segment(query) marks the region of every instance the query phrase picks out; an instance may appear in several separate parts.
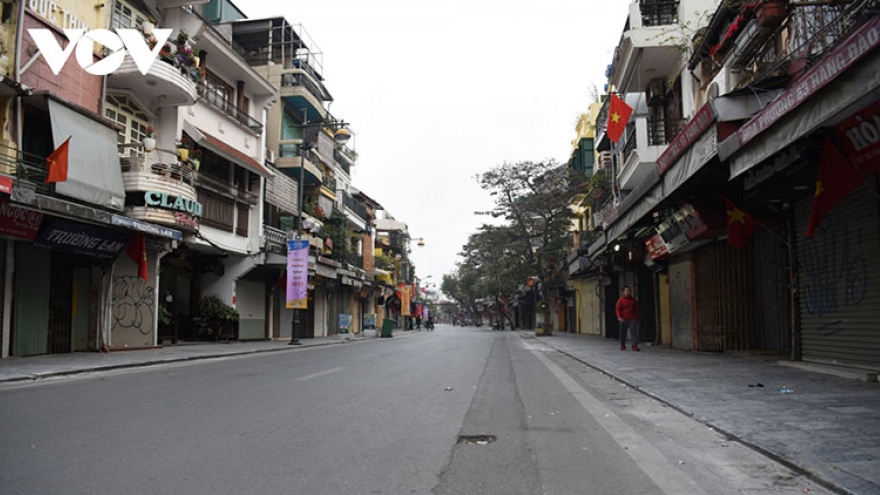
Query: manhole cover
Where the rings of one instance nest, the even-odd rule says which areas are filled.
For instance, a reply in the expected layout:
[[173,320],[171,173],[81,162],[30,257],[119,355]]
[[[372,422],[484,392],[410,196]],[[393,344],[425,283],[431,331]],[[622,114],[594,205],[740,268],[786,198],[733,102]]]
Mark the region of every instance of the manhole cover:
[[458,443],[471,444],[484,445],[495,441],[497,437],[493,435],[460,435],[458,439]]

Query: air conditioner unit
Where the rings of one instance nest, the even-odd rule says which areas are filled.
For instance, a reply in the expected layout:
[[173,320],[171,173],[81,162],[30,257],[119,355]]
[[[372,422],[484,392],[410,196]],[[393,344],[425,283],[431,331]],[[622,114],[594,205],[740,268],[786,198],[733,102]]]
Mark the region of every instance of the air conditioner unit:
[[646,90],[647,102],[649,106],[662,106],[665,101],[666,85],[664,79],[658,78],[650,81]]
[[732,76],[734,75],[729,67],[722,67],[717,73],[710,83],[707,88],[707,99],[711,100],[713,98],[727,94],[736,85],[731,83]]
[[274,164],[275,162],[275,156],[274,151],[270,148],[266,148],[265,151],[265,158],[268,163]]

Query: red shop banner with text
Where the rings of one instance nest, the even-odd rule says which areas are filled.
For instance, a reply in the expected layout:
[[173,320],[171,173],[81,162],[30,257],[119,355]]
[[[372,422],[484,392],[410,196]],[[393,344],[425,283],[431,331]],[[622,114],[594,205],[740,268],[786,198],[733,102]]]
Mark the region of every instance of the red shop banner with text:
[[35,239],[43,220],[43,214],[37,211],[26,209],[13,205],[5,200],[0,200],[0,235],[28,240],[33,240]]

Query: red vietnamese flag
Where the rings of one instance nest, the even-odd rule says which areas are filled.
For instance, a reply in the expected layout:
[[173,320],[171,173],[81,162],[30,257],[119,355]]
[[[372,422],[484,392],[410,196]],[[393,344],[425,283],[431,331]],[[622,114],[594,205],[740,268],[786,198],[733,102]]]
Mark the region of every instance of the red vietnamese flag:
[[145,236],[139,235],[126,246],[125,251],[133,261],[138,264],[138,276],[145,281],[148,281],[147,260],[145,242]]
[[824,141],[819,163],[811,212],[806,233],[808,237],[812,238],[816,229],[824,217],[831,209],[864,181],[864,177],[858,172],[830,138],[826,137]]
[[728,241],[730,246],[740,249],[746,247],[751,236],[754,231],[757,224],[756,220],[750,215],[726,198],[722,197],[726,206],[727,223]]
[[68,172],[69,143],[72,136],[67,138],[63,143],[46,158],[47,168],[47,174],[45,182],[47,184],[51,182],[63,182],[67,180]]
[[606,133],[612,142],[617,143],[621,138],[632,113],[633,109],[615,94],[610,94],[610,101]]

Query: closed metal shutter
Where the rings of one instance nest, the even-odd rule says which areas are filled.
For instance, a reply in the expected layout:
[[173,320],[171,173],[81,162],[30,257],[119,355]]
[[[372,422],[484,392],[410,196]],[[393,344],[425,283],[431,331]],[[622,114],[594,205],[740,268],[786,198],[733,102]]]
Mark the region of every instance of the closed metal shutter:
[[245,340],[266,339],[266,286],[260,282],[238,280],[236,287],[236,306],[239,313],[239,340]]
[[693,350],[693,335],[694,331],[693,302],[694,296],[692,288],[693,278],[693,265],[689,258],[680,258],[670,263],[669,268],[670,301],[672,334],[672,347],[680,349]]
[[[880,255],[880,219],[878,215],[878,200],[863,186],[835,206],[824,218],[812,240],[805,236],[812,203],[812,196],[795,204],[797,269],[798,269],[801,347],[802,359],[835,364],[860,365],[880,369]],[[870,186],[876,190],[876,180],[869,180]]]

